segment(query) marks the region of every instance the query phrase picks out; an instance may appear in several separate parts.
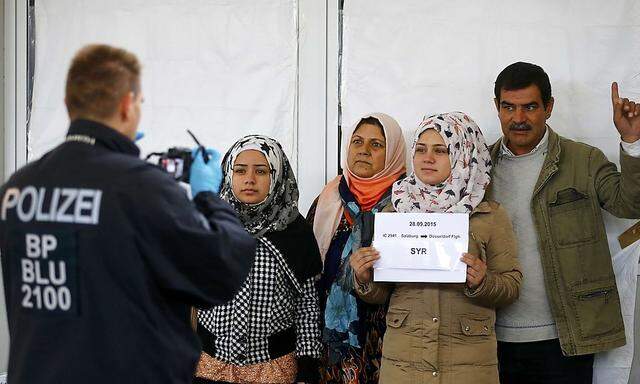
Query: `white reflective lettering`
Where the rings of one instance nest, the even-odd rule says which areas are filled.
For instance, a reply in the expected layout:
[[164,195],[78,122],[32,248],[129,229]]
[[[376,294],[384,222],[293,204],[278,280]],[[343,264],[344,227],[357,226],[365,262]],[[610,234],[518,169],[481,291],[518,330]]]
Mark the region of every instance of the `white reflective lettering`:
[[32,296],[35,298],[35,306],[38,310],[42,308],[42,296],[41,287],[39,286],[35,286],[31,291]]
[[46,259],[48,257],[48,253],[55,250],[57,247],[57,240],[55,236],[48,234],[46,234],[42,236],[42,242],[41,240],[42,248],[42,257]]
[[36,234],[27,233],[25,236],[25,243],[26,255],[30,258],[39,258],[41,253],[40,242],[40,237]]
[[60,205],[57,210],[56,220],[57,222],[74,223],[74,216],[70,213],[65,213],[71,206],[74,202],[78,194],[78,189],[64,188],[61,191],[62,200]]
[[22,278],[22,282],[25,283],[31,283],[35,281],[34,265],[34,261],[27,259],[23,258],[21,260]]
[[91,224],[99,224],[99,216],[101,204],[101,200],[102,192],[101,190],[95,190],[94,198],[93,203],[91,219]]
[[38,201],[36,215],[36,220],[39,221],[51,221],[52,217],[51,215],[51,211],[53,206],[54,205],[50,204],[49,209],[49,213],[47,213],[43,212],[43,207],[45,199],[46,193],[46,189],[44,188],[40,188],[39,191]]
[[68,311],[70,308],[72,303],[70,290],[65,286],[58,288],[58,304],[60,309],[64,311]]
[[49,261],[49,277],[52,284],[57,285],[63,285],[66,281],[66,263],[63,261],[58,261],[59,276],[56,272],[56,266],[54,261]]
[[33,308],[33,304],[31,301],[31,289],[29,285],[25,284],[24,283],[21,287],[21,291],[25,294],[24,295],[21,305],[25,308]]
[[55,288],[51,286],[48,286],[43,289],[43,300],[45,308],[49,310],[53,310],[56,309],[57,305],[57,292]]
[[41,271],[41,266],[40,262],[36,262],[34,263],[35,271],[36,283],[40,285],[46,285],[50,284],[50,283],[49,279],[43,277]]
[[[93,196],[96,190],[83,189],[79,189],[74,211],[74,218],[76,223],[87,224],[92,224],[91,210],[93,206]],[[90,211],[84,213],[82,211]]]
[[7,189],[3,198],[1,216],[2,221],[6,220],[6,216],[7,210],[11,208],[15,208],[18,202],[18,198],[21,191],[17,188],[11,188]]
[[[37,190],[32,186],[28,186],[22,190],[19,199],[18,203],[17,212],[18,216],[21,221],[26,222],[31,221],[34,217],[37,206]],[[30,197],[28,206],[24,206],[26,205],[25,200]]]
[[50,221],[56,221],[58,204],[60,196],[60,189],[58,188],[54,188],[51,200],[50,217]]
[[[54,188],[48,192],[47,188],[41,187],[27,186],[21,190],[17,188],[8,188],[2,199],[2,205],[0,215],[2,220],[6,220],[9,209],[15,209],[19,220],[23,222],[28,222],[34,220],[41,222],[53,222],[87,224],[99,224],[99,219],[102,191],[96,189]],[[49,197],[49,204],[45,203]]]

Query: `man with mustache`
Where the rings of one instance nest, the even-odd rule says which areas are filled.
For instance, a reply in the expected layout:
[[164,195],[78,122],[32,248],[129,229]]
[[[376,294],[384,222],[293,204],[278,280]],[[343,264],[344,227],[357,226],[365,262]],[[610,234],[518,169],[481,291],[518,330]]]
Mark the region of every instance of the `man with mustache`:
[[506,67],[498,76],[495,83],[495,102],[504,136],[491,147],[493,167],[492,184],[488,196],[504,205],[509,213],[518,241],[518,252],[524,275],[519,301],[497,313],[496,329],[501,383],[591,383],[594,353],[625,345],[624,327],[601,207],[618,217],[640,218],[640,104],[619,97],[617,83],[612,84],[613,121],[620,135],[620,170],[597,148],[561,137],[545,123],[552,113],[554,101],[548,76],[541,67],[529,63],[517,62]]

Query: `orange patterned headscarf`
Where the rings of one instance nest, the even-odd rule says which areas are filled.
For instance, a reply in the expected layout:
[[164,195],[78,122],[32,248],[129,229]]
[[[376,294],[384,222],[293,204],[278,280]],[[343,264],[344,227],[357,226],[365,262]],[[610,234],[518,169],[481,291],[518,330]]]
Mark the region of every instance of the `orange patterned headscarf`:
[[342,167],[345,175],[339,175],[327,184],[319,196],[314,217],[313,229],[318,243],[323,260],[343,214],[342,200],[339,194],[338,187],[341,177],[344,177],[346,182],[357,201],[363,211],[370,210],[401,175],[406,172],[406,151],[405,142],[402,130],[396,120],[390,116],[382,113],[372,113],[361,117],[343,137],[342,143],[350,143],[351,137],[362,119],[372,117],[378,120],[382,125],[386,142],[385,166],[382,171],[369,178],[361,178],[355,175],[349,168],[347,163],[348,145],[343,146],[342,155]]

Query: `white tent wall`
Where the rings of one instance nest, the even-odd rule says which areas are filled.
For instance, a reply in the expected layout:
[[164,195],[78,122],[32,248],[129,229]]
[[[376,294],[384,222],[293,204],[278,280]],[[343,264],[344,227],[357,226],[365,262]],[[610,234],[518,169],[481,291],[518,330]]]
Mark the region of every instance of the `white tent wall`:
[[29,159],[35,159],[59,143],[66,132],[68,120],[63,102],[65,75],[72,55],[87,43],[102,42],[122,46],[137,54],[143,65],[143,91],[145,98],[140,129],[148,134],[140,143],[144,152],[164,150],[171,145],[191,145],[190,138],[185,133],[184,128],[192,129],[204,142],[223,150],[244,133],[251,132],[271,134],[279,138],[290,157],[295,148],[294,111],[296,72],[296,3],[287,0],[260,2],[246,0],[232,1],[158,1],[150,2],[117,0],[108,2],[100,1],[63,0],[45,1],[36,2],[36,64],[33,110],[29,134]]
[[[389,113],[399,121],[409,142],[419,121],[423,115],[458,110],[466,112],[476,120],[490,143],[500,136],[500,128],[493,100],[493,87],[496,76],[504,67],[516,61],[528,61],[542,66],[550,76],[556,104],[549,124],[560,134],[601,148],[611,161],[618,162],[619,135],[612,122],[610,87],[612,81],[619,81],[622,96],[640,100],[640,2],[636,0],[569,0],[565,1],[543,0],[531,2],[498,0],[475,2],[460,0],[404,0],[400,1],[374,0],[346,0],[344,6],[341,98],[343,126],[350,126],[364,113],[376,111]],[[615,219],[607,213],[606,222],[612,254],[620,250],[616,237],[634,221]]]
[[68,119],[63,102],[65,74],[73,53],[83,45],[94,42],[103,42],[125,47],[136,53],[143,64],[143,89],[145,100],[140,128],[147,136],[139,143],[143,154],[165,150],[170,146],[194,146],[185,129],[191,129],[202,142],[223,152],[242,135],[253,133],[267,134],[279,140],[297,173],[301,187],[301,209],[304,213],[325,182],[326,100],[326,3],[316,1],[274,0],[263,1],[243,0],[226,1],[158,0],[152,2],[122,0],[104,1],[57,0],[53,1],[38,0],[36,4],[36,57],[33,104],[28,140],[28,159],[35,159],[60,142],[66,131]]
[[204,143],[223,152],[238,138],[249,133],[267,134],[279,140],[295,167],[297,160],[296,96],[297,92],[297,2],[292,0],[253,1],[249,0],[226,1],[158,0],[153,2],[124,0],[104,1],[59,0],[51,1],[36,1],[36,59],[32,116],[29,131],[29,159],[36,159],[61,141],[69,124],[63,101],[65,76],[72,54],[87,43],[102,42],[125,47],[136,53],[143,64],[143,91],[145,99],[140,130],[147,134],[140,144],[143,153],[166,150],[170,146],[194,146],[192,141],[185,131],[188,127]]

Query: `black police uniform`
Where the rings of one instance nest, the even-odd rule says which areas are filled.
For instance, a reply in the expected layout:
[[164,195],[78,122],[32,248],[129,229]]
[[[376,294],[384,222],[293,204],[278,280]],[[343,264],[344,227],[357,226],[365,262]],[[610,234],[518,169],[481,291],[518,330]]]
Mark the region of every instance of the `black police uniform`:
[[138,158],[139,150],[132,141],[109,127],[87,120],[72,121],[65,143],[15,173],[0,190],[0,244],[10,336],[9,383],[190,383],[200,352],[200,346],[189,322],[190,306],[209,307],[226,302],[234,296],[249,272],[255,250],[255,240],[245,231],[231,207],[210,192],[199,192],[195,200],[198,211],[182,189],[169,175]]

